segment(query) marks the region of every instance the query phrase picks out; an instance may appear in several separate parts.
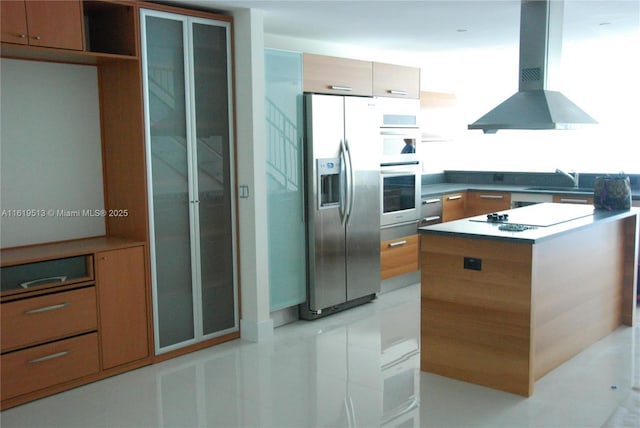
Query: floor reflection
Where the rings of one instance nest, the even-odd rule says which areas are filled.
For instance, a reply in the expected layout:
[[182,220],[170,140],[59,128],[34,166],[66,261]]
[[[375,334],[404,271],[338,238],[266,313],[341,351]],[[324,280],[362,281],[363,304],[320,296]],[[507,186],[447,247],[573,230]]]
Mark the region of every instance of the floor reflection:
[[314,321],[302,321],[277,328],[272,342],[258,344],[237,340],[78,388],[2,412],[0,416],[2,427],[254,427],[368,427],[557,426],[601,426],[625,398],[632,384],[640,382],[640,327],[619,329],[537,382],[535,395],[529,399],[490,389],[420,372],[419,323],[419,289],[417,285],[384,294],[372,303]]

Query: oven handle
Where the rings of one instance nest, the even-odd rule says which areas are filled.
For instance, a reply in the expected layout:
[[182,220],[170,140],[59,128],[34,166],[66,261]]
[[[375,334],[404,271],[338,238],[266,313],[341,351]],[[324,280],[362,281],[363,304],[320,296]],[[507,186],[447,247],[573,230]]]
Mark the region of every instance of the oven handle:
[[381,169],[381,174],[384,175],[417,175],[416,171],[402,170],[389,170]]
[[407,131],[405,127],[404,130],[382,130],[380,131],[380,135],[398,136],[407,136],[413,138],[417,138],[418,134],[418,129],[416,128],[415,130]]

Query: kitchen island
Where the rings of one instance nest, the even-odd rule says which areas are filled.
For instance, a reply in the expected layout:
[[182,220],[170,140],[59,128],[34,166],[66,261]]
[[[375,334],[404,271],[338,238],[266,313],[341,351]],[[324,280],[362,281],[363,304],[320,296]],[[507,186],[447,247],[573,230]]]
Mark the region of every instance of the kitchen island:
[[484,215],[420,228],[421,274],[421,370],[526,396],[533,395],[535,381],[622,324],[633,325],[636,318],[636,267],[638,259],[638,230],[640,211],[636,208],[621,212],[599,211],[590,206],[545,203],[501,212],[491,219]]

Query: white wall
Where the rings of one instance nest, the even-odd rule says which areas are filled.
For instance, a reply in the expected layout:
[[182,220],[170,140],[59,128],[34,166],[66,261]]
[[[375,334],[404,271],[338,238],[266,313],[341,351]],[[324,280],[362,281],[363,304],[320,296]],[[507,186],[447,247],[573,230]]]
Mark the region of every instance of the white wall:
[[105,234],[104,218],[84,215],[68,217],[60,213],[86,209],[95,210],[104,209],[99,103],[97,73],[96,67],[42,62],[2,59],[0,63],[0,125],[0,203],[3,214],[0,220],[0,244],[2,248],[101,235]]
[[270,317],[269,308],[269,289],[267,212],[265,119],[264,99],[265,99],[263,20],[262,11],[244,9],[234,13],[236,113],[238,185],[247,185],[249,189],[249,197],[239,199],[238,206],[240,250],[239,266],[240,270],[242,308],[241,333],[243,339],[258,342],[269,340],[273,334],[273,322]]
[[485,135],[480,131],[468,131],[465,127],[517,91],[518,78],[518,48],[501,48],[438,53],[413,54],[362,49],[354,46],[338,45],[271,35],[265,35],[266,46],[277,48],[418,66],[421,70],[421,86],[423,91],[455,93],[459,104],[449,112],[450,134],[452,141],[421,143],[425,172],[435,172],[447,169],[523,171],[554,171],[557,167],[588,172],[615,172],[640,173],[640,128],[636,125],[640,114],[640,64],[640,35],[636,33],[620,38],[600,38],[582,42],[564,43],[561,70],[563,77],[560,87],[561,92],[595,118],[600,124],[570,131],[501,131],[493,135]]

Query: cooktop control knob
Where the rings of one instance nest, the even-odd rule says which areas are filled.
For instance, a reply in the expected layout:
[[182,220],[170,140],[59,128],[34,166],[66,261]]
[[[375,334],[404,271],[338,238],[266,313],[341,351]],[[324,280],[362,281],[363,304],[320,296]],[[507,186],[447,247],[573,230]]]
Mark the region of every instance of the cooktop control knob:
[[491,213],[487,215],[487,221],[490,222],[504,222],[508,221],[508,214],[504,213],[505,214]]

